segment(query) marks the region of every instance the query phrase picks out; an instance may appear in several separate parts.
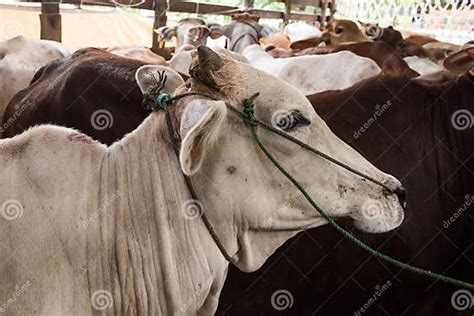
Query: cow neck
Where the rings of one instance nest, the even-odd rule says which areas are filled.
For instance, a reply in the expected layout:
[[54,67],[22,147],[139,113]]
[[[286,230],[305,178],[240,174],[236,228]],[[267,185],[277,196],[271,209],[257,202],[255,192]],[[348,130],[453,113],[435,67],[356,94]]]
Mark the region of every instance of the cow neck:
[[186,186],[167,128],[164,112],[152,114],[132,133],[111,147],[103,168],[101,194],[103,198],[102,205],[113,204],[113,214],[106,213],[101,219],[104,223],[100,224],[102,237],[100,241],[90,241],[104,253],[109,254],[108,261],[100,266],[100,274],[106,278],[88,278],[92,289],[107,289],[113,287],[115,314],[128,314],[136,308],[136,314],[172,314],[185,308],[184,313],[194,314],[198,311],[207,311],[215,309],[215,304],[205,303],[205,299],[210,295],[211,287],[224,278],[227,264],[199,218],[190,218],[184,208],[191,197]]

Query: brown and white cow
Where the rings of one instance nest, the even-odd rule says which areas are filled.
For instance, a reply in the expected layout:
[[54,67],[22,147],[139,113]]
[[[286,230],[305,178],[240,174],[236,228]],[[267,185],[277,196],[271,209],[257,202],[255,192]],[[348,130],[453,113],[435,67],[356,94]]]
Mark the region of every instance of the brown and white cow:
[[12,97],[20,90],[27,86],[37,70],[48,62],[56,59],[65,57],[70,55],[70,51],[65,47],[59,43],[51,41],[41,40],[29,40],[21,36],[19,36],[0,43],[0,122],[2,118],[5,108]]

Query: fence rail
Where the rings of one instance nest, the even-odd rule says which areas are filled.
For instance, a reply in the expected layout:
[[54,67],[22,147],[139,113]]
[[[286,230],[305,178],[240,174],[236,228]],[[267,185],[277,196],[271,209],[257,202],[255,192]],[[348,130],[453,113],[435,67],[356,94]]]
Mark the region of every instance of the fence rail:
[[[132,0],[41,0],[42,12],[40,17],[41,25],[41,38],[50,40],[61,41],[61,24],[60,3],[74,4],[79,6],[84,5],[95,5],[115,7],[131,7],[139,9],[151,10],[155,11],[154,28],[166,25],[167,19],[167,12],[195,13],[209,15],[230,15],[244,11],[258,15],[262,18],[273,19],[281,19],[285,24],[292,20],[301,20],[309,22],[318,22],[321,26],[333,17],[336,0],[279,0],[285,4],[285,8],[284,12],[273,10],[266,10],[254,8],[253,0],[244,0],[243,7],[215,4],[173,0],[135,0],[139,2],[122,2],[125,1],[135,1]],[[293,12],[291,6],[296,4],[299,8],[309,5],[314,7],[318,13]],[[162,50],[163,44],[159,42],[156,34],[152,31],[153,41],[152,48],[155,52],[162,53],[166,52]]]

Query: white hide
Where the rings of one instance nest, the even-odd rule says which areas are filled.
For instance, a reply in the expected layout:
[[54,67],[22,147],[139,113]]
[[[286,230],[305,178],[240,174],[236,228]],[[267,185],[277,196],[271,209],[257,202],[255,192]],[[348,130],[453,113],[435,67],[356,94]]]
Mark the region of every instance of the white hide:
[[411,56],[403,58],[407,64],[408,64],[409,68],[417,72],[422,76],[431,75],[439,72],[444,70],[444,68],[440,65],[428,59],[419,57],[417,56]]
[[347,88],[359,81],[377,74],[381,72],[380,68],[373,60],[360,56],[348,51],[343,51],[330,54],[301,56],[286,58],[274,58],[257,45],[253,45],[246,48],[243,53],[251,65],[272,75],[288,82],[300,90],[303,94],[308,95],[327,90],[334,90]]
[[[315,213],[287,179],[262,155],[241,117],[226,108],[225,102],[189,97],[176,102],[174,114],[179,115],[181,139],[180,160],[176,155],[163,111],[154,112],[134,131],[108,148],[71,129],[46,125],[35,127],[13,138],[0,141],[0,181],[6,185],[0,191],[0,238],[3,242],[0,248],[0,300],[8,315],[211,315],[215,312],[227,272],[228,265],[200,218],[200,211],[205,212],[218,237],[238,268],[244,271],[256,271],[279,246],[299,231],[325,224],[325,220]],[[396,196],[320,158],[316,158],[280,137],[263,133],[261,138],[278,158],[303,184],[331,217],[352,217],[356,226],[368,232],[385,232],[400,226],[404,215]],[[285,82],[221,54],[220,68],[212,74],[198,65],[194,69],[219,85],[220,97],[240,108],[243,100],[258,91],[256,116],[270,124],[273,114],[297,110],[308,119],[306,124],[289,133],[384,183],[392,189],[400,187],[400,182],[376,168],[331,132],[304,96]],[[157,66],[145,66],[136,73],[142,91],[148,91],[153,81],[149,72],[166,71],[170,76],[166,91],[171,91],[181,82],[177,93],[188,91],[212,91],[194,78],[185,87],[178,75],[168,68]],[[192,201],[181,170],[191,175],[199,203]],[[364,214],[367,203],[374,203],[378,214]],[[204,60],[207,48],[202,47],[198,56]],[[201,210],[191,203],[204,205]]]
[[6,107],[13,96],[19,91],[28,86],[36,71],[47,63],[55,59],[66,57],[70,55],[70,51],[61,44],[53,41],[41,40],[29,40],[19,36],[0,43],[0,123],[2,122],[2,118]]
[[316,27],[307,23],[299,21],[294,23],[288,24],[284,29],[283,34],[287,35],[290,38],[291,42],[294,42],[302,40],[321,36],[321,31]]

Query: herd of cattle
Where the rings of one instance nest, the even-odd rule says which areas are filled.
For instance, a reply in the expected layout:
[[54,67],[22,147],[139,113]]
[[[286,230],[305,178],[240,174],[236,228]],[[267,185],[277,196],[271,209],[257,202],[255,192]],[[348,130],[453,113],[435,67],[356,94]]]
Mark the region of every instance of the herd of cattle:
[[[173,57],[169,61],[148,49],[135,47],[85,48],[72,52],[56,42],[15,37],[0,44],[0,136],[0,177],[5,185],[0,194],[0,310],[12,315],[41,314],[180,314],[271,315],[277,312],[295,315],[370,314],[407,315],[469,315],[468,309],[453,305],[453,293],[460,289],[389,266],[352,245],[317,216],[287,180],[278,173],[258,150],[245,124],[227,108],[223,100],[241,109],[243,100],[258,92],[256,116],[380,181],[398,193],[393,194],[260,130],[262,139],[332,217],[339,217],[342,225],[373,248],[413,265],[467,281],[474,282],[474,130],[474,44],[455,45],[419,35],[405,36],[395,28],[335,19],[323,30],[276,33],[260,24],[257,16],[239,13],[225,26],[194,18],[184,19],[176,26],[156,29],[163,41],[177,37]],[[168,74],[164,93],[203,92],[223,101],[215,101],[196,96],[180,99],[172,110],[181,140],[180,155],[176,157],[162,111],[152,114],[143,101],[161,72]],[[191,175],[200,200],[198,212],[205,212],[235,264],[228,265],[203,224],[186,212],[190,196],[182,174]],[[206,41],[226,36],[226,47],[206,48]],[[291,304],[281,308],[273,298],[283,290]],[[105,294],[106,307],[95,300]],[[373,295],[382,287],[387,290],[381,295]]]

